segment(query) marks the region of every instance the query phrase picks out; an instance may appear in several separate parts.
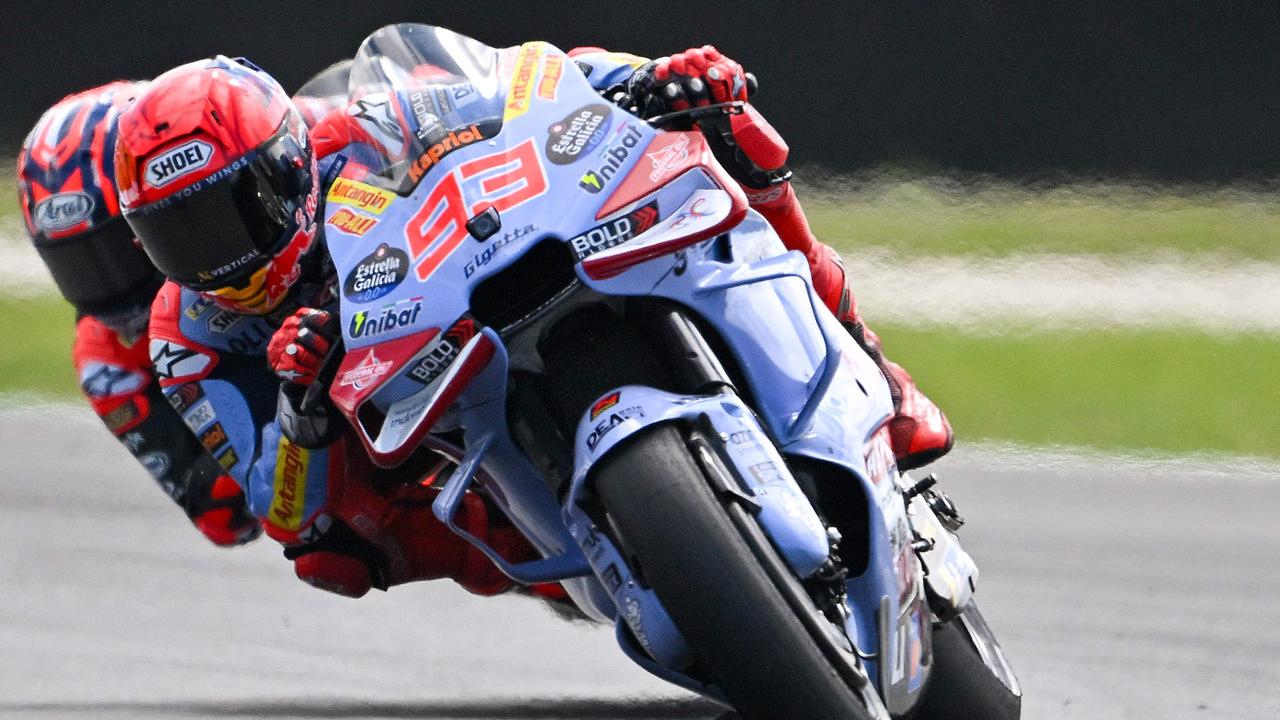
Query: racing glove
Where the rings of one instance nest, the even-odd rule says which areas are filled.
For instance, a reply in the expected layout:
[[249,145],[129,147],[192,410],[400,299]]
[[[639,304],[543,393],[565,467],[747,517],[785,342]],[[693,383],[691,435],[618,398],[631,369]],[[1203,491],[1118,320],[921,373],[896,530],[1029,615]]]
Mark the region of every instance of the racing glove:
[[706,45],[651,62],[639,68],[631,77],[628,88],[633,97],[644,100],[638,106],[643,117],[653,117],[669,112],[716,103],[744,101],[755,92],[756,80],[735,61],[724,56],[714,46]]
[[258,537],[262,530],[260,523],[248,510],[243,492],[233,479],[228,475],[210,458],[207,462],[199,462],[186,471],[184,479],[185,488],[184,509],[194,525],[214,544],[224,547],[229,547],[244,544]]
[[[759,89],[755,76],[745,72],[740,64],[708,45],[651,62],[638,69],[628,81],[628,91],[642,117],[651,118],[675,111],[718,103],[745,101]],[[741,112],[712,115],[699,119],[698,123],[717,159],[743,188],[754,205],[756,198],[773,198],[779,194],[777,186],[786,182],[791,174],[785,165],[789,148],[774,128],[749,104],[743,104]]]
[[269,363],[278,376],[287,383],[304,387],[311,385],[317,378],[325,358],[337,337],[339,329],[337,319],[326,311],[310,308],[301,308],[285,320],[270,340],[267,354]]
[[338,339],[339,327],[337,318],[329,312],[312,308],[301,308],[283,322],[270,340],[267,353],[269,363],[278,376],[284,380],[279,389],[277,408],[277,418],[283,434],[293,443],[306,448],[319,448],[331,444],[341,433],[341,418],[325,394],[313,407],[304,407],[303,401],[311,385],[317,381],[327,356]]

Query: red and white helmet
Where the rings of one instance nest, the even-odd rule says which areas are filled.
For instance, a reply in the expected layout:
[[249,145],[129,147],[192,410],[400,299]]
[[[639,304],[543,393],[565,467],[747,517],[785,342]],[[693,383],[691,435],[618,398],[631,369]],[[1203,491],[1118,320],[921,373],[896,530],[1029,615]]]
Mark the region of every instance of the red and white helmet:
[[316,242],[319,186],[314,155],[303,118],[277,81],[248,62],[219,56],[176,67],[156,78],[147,89],[120,117],[116,156],[116,173],[124,215],[156,266],[175,282],[207,295],[218,304],[238,312],[264,315],[277,307],[301,274],[300,261]]
[[82,312],[106,317],[144,314],[159,284],[159,274],[135,243],[133,232],[122,218],[116,190],[114,156],[119,113],[143,90],[145,83],[118,81],[68,96],[45,112],[25,139],[17,161],[18,197],[29,236],[64,297]]

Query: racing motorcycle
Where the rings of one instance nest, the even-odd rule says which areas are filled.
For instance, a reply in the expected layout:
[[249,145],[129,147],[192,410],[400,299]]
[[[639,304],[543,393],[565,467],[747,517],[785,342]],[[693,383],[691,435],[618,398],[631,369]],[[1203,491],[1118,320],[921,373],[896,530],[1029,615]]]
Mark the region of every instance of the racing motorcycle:
[[[741,112],[733,103],[679,112],[647,122],[598,94],[572,59],[544,42],[498,50],[441,28],[406,23],[382,28],[364,41],[351,69],[349,100],[369,142],[355,145],[334,168],[326,203],[326,240],[342,281],[343,354],[329,386],[329,398],[349,421],[374,463],[393,468],[425,445],[457,463],[433,506],[434,513],[520,584],[560,582],[582,613],[614,626],[620,650],[653,675],[723,703],[749,718],[1018,718],[1021,688],[973,599],[978,569],[955,538],[962,519],[931,477],[918,482],[898,472],[885,427],[893,406],[882,374],[815,296],[804,257],[788,251],[713,157],[696,123],[704,114]],[[512,564],[454,522],[467,492],[485,494],[536,547],[541,559]]]

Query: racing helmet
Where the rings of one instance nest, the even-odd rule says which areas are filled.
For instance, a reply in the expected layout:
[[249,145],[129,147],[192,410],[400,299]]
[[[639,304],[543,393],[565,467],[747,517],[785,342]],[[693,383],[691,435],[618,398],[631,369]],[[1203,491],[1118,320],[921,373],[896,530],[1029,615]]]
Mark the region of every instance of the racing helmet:
[[94,315],[113,327],[145,321],[150,302],[163,279],[134,240],[134,234],[121,215],[115,180],[114,152],[119,114],[143,89],[146,83],[118,81],[67,96],[44,113],[25,139],[16,163],[19,201],[28,234],[64,298],[82,313]]
[[300,261],[316,243],[319,190],[315,158],[302,116],[277,81],[246,60],[218,56],[179,66],[159,76],[121,116],[116,152],[116,171],[124,215],[155,265],[169,278],[210,298],[218,305],[240,313],[265,315],[279,306],[301,274]]

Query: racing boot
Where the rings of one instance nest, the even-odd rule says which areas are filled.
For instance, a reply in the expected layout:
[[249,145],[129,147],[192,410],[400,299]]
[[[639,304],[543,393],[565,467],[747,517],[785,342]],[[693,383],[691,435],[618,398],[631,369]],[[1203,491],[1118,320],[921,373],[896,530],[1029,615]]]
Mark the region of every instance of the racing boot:
[[[775,144],[782,142],[762,118],[746,113],[747,120],[736,129],[734,138],[737,149],[749,151],[734,153],[740,167],[735,176],[741,184],[751,206],[765,217],[788,249],[803,252],[809,264],[813,286],[819,297],[881,369],[890,387],[895,413],[889,424],[891,443],[900,469],[906,471],[926,464],[950,451],[954,439],[950,425],[939,408],[920,391],[907,371],[885,357],[879,337],[861,320],[848,285],[846,272],[839,254],[814,236],[784,167],[778,164],[778,157],[786,158],[785,145],[778,151]],[[763,168],[761,157],[770,159]],[[774,148],[770,154],[761,148]]]
[[868,328],[857,312],[856,304],[848,285],[846,272],[839,254],[814,236],[790,182],[782,181],[766,189],[744,188],[751,206],[761,213],[779,235],[786,247],[803,253],[809,264],[813,286],[819,297],[881,369],[890,387],[895,413],[889,424],[891,443],[901,471],[911,470],[931,462],[950,450],[954,440],[952,429],[940,409],[919,390],[909,373],[899,365],[885,358],[879,337]]
[[[321,589],[357,599],[374,587],[385,591],[391,586],[422,580],[450,578],[472,593],[491,596],[509,590],[513,584],[483,553],[438,520],[430,510],[437,491],[421,486],[400,488],[389,500],[354,482],[345,490],[338,512],[350,522],[333,521],[319,539],[300,547],[286,548],[285,556],[295,560],[295,571],[299,579]],[[513,525],[493,520],[481,496],[468,493],[456,518],[460,527],[485,542],[510,563],[536,559],[536,552]]]
[[909,373],[903,368],[885,357],[880,339],[852,309],[846,316],[839,316],[842,323],[862,348],[876,363],[887,380],[891,393],[895,413],[889,422],[890,441],[899,469],[904,472],[927,464],[947,453],[955,442],[952,428],[940,408],[919,390]]

